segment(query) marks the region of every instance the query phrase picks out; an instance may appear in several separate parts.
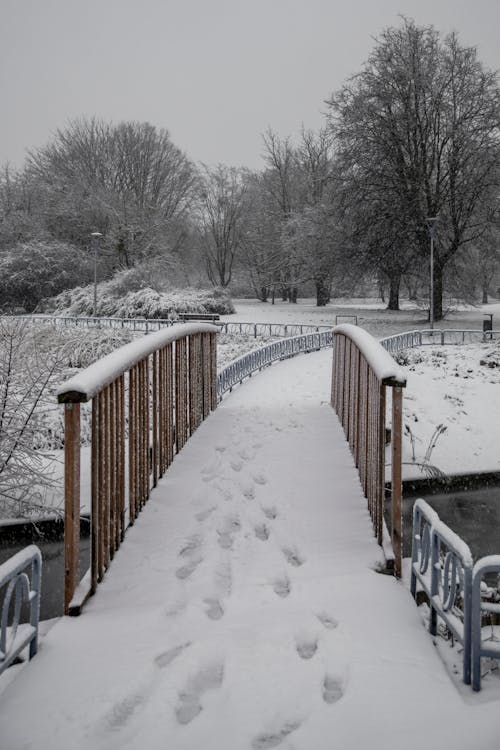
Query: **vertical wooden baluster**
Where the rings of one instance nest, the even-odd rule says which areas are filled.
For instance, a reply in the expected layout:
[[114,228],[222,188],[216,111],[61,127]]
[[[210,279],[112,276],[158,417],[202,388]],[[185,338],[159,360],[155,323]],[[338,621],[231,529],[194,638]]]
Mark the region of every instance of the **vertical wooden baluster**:
[[129,458],[129,524],[133,526],[135,518],[135,436],[136,429],[135,426],[135,367],[132,367],[129,372],[128,389],[128,436]]
[[116,475],[117,464],[116,439],[117,420],[116,409],[117,400],[116,395],[116,380],[109,387],[109,420],[110,424],[109,437],[109,473],[110,495],[110,523],[109,546],[109,554],[110,560],[114,557],[115,548],[117,517],[117,498]]
[[99,494],[98,473],[98,462],[99,440],[98,421],[99,399],[96,395],[92,400],[92,425],[91,429],[92,433],[91,444],[91,593],[94,594],[97,587],[99,572],[99,527],[100,525],[98,492]]
[[386,387],[384,383],[379,382],[379,419],[378,442],[379,446],[378,457],[379,461],[378,466],[378,472],[379,476],[377,492],[378,491],[377,513],[378,517],[378,542],[381,546],[383,542],[384,512],[385,489],[385,413]]
[[144,372],[143,361],[138,362],[138,384],[139,382],[137,405],[138,429],[138,462],[139,466],[138,475],[139,479],[138,488],[138,505],[137,512],[141,511],[144,501],[144,474],[145,470],[144,461],[144,422],[145,418],[143,405],[144,395]]
[[122,541],[125,533],[125,374],[123,374],[120,379],[120,528],[119,545]]
[[392,419],[391,442],[391,464],[392,468],[391,485],[391,499],[392,543],[395,559],[395,573],[398,578],[401,577],[402,565],[402,394],[403,392],[401,386],[393,386],[392,391]]
[[164,411],[165,405],[165,370],[164,366],[165,358],[165,349],[163,348],[159,351],[158,364],[158,449],[159,477],[163,476],[165,469],[164,459],[165,455],[165,415]]
[[105,485],[104,480],[104,452],[105,448],[104,429],[104,416],[105,408],[103,391],[98,394],[99,405],[98,414],[98,431],[99,435],[98,442],[98,515],[99,519],[98,538],[98,582],[102,580],[104,572],[104,562],[105,558],[104,547],[104,504],[104,489]]
[[148,500],[150,492],[150,479],[152,466],[151,465],[150,451],[151,447],[150,440],[150,378],[149,355],[144,360],[144,435],[144,463],[145,467],[144,478],[144,503]]
[[211,409],[215,410],[217,406],[217,338],[217,333],[210,333],[210,345],[211,357],[210,378],[211,400]]
[[65,614],[69,614],[69,606],[79,580],[80,512],[80,403],[67,403],[65,407],[65,444],[64,448],[65,470],[65,533],[64,537],[65,555],[65,573],[64,610]]
[[176,429],[174,422],[174,412],[175,408],[174,397],[174,382],[175,378],[174,367],[174,354],[173,345],[171,342],[166,348],[166,417],[167,423],[166,427],[167,441],[167,457],[166,467],[172,463],[174,454],[174,448],[176,441],[175,433]]

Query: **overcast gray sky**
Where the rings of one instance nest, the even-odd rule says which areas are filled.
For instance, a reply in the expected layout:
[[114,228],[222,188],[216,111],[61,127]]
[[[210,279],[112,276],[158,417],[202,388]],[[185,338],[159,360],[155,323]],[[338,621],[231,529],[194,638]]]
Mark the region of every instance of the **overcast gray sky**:
[[262,149],[261,135],[269,125],[281,135],[296,134],[302,125],[316,129],[322,124],[323,101],[350,75],[358,71],[373,45],[373,38],[386,26],[399,24],[399,13],[414,18],[419,24],[433,24],[444,32],[458,30],[462,43],[477,46],[481,60],[490,68],[500,68],[500,0],[268,0],[0,0],[0,160],[21,167],[27,149],[47,143],[54,131],[79,115],[95,116],[115,122],[126,120],[146,121],[169,130],[174,142],[195,160],[259,168]]

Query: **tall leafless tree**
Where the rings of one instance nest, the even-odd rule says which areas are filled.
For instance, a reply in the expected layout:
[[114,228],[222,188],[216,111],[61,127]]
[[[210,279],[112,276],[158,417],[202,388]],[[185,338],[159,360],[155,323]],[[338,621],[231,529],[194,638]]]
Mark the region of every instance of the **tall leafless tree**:
[[438,217],[434,259],[434,320],[440,320],[443,314],[443,273],[448,263],[464,245],[477,240],[488,225],[492,207],[498,196],[500,100],[497,75],[484,68],[478,60],[476,49],[461,46],[455,33],[444,38],[432,27],[420,27],[405,18],[400,27],[385,29],[359,74],[350,79],[328,102],[329,125],[336,139],[345,196],[355,213],[357,207],[384,228],[385,243],[378,246],[384,258],[388,257],[384,245],[391,245],[395,266],[392,270],[397,278],[398,254],[418,253],[421,264],[429,264],[429,237],[426,221],[428,217]]

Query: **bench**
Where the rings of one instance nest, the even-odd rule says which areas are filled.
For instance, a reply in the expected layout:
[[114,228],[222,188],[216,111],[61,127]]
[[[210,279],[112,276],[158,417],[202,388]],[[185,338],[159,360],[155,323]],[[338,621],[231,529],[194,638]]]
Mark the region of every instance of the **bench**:
[[185,322],[190,321],[212,321],[210,322],[218,321],[220,318],[219,314],[201,313],[179,313],[179,319]]

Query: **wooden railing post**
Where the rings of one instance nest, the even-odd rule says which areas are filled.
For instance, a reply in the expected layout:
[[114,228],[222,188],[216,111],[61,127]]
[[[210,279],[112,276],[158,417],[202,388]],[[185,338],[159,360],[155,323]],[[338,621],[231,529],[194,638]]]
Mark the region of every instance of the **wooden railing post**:
[[80,403],[65,403],[65,443],[64,447],[65,469],[65,530],[64,535],[65,557],[64,614],[68,614],[71,600],[78,584],[79,564],[80,516]]
[[392,416],[391,439],[391,453],[392,459],[391,464],[392,470],[391,482],[392,504],[392,545],[395,558],[395,575],[401,578],[402,554],[402,397],[403,389],[399,386],[393,386],[392,391]]

